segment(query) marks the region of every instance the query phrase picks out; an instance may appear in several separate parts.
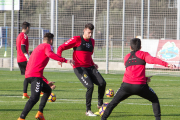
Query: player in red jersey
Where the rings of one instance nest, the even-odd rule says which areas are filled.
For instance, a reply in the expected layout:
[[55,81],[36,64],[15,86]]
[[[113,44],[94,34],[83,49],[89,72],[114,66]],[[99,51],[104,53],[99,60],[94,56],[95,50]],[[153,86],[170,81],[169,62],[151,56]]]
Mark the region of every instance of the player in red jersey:
[[124,59],[124,63],[126,68],[123,79],[123,82],[120,87],[113,99],[108,105],[101,119],[102,120],[107,120],[112,111],[119,103],[127,98],[132,95],[137,95],[150,101],[152,104],[153,109],[155,118],[157,120],[161,120],[161,114],[159,101],[157,96],[155,92],[149,87],[147,83],[151,81],[151,79],[149,79],[153,76],[147,77],[145,77],[145,65],[146,63],[153,64],[158,64],[172,69],[176,67],[175,66],[159,59],[155,57],[152,57],[148,52],[140,51],[141,47],[141,40],[137,38],[135,38],[130,41],[130,45],[131,53],[127,54]]
[[[22,31],[18,36],[16,40],[17,57],[18,66],[19,66],[21,73],[21,75],[25,75],[25,73],[27,62],[29,58],[29,53],[28,49],[29,47],[29,43],[27,34],[29,33],[30,29],[30,23],[26,22],[23,22],[22,25]],[[23,87],[24,85],[23,92],[23,97],[22,97],[23,99],[28,98],[30,97],[27,94],[27,89],[29,81],[28,80],[24,80],[24,82]]]
[[44,93],[41,99],[40,105],[39,106],[39,110],[35,117],[37,119],[41,120],[45,120],[44,116],[43,115],[43,110],[45,106],[49,96],[50,95],[52,90],[50,90],[55,88],[55,86],[53,83],[53,82],[44,81],[43,71],[45,67],[49,61],[49,58],[56,60],[60,62],[64,62],[69,63],[72,65],[73,64],[73,60],[66,60],[66,59],[59,56],[53,52],[53,46],[52,48],[54,34],[49,33],[44,34],[43,43],[37,46],[32,53],[27,64],[25,75],[25,79],[30,81],[31,85],[31,94],[30,98],[27,102],[18,120],[25,120],[25,118],[32,108],[38,101],[40,96],[40,92],[43,91]]
[[97,107],[99,108],[104,105],[103,103],[103,99],[105,91],[106,83],[104,79],[98,71],[98,65],[93,62],[92,57],[93,52],[95,43],[94,39],[91,38],[93,31],[94,27],[93,24],[90,23],[86,24],[84,30],[84,34],[80,36],[75,36],[60,46],[59,45],[57,53],[60,57],[62,53],[62,51],[72,48],[74,49],[73,54],[73,59],[75,63],[75,65],[73,65],[74,71],[76,75],[82,84],[87,88],[86,97],[86,115],[89,116],[96,116],[91,110],[91,105],[92,95],[94,87],[94,85],[95,83],[98,87],[98,103]]

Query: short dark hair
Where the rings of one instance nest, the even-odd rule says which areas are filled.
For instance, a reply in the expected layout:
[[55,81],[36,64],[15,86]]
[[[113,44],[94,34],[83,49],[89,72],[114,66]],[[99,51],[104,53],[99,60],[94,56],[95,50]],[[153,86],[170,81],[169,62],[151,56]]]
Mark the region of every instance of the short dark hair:
[[25,22],[22,23],[22,29],[27,29],[27,27],[30,27],[30,23],[29,23],[25,21]]
[[85,26],[85,28],[87,28],[91,30],[95,29],[94,28],[94,25],[90,23],[87,23]]
[[43,40],[47,40],[49,42],[52,38],[53,40],[54,35],[51,33],[45,33]]
[[141,40],[138,38],[134,38],[130,40],[130,44],[131,48],[133,51],[137,51],[141,49]]

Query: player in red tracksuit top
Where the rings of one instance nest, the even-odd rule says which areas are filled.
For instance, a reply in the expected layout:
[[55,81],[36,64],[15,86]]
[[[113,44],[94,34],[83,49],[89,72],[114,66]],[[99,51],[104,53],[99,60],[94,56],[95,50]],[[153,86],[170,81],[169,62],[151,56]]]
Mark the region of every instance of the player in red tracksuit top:
[[149,87],[147,83],[150,82],[150,78],[153,76],[149,77],[146,77],[145,74],[145,67],[146,63],[153,64],[158,64],[167,67],[171,68],[171,69],[175,67],[175,66],[159,59],[155,57],[152,57],[148,52],[140,51],[141,47],[141,43],[140,39],[136,38],[135,38],[130,41],[130,43],[131,53],[127,54],[124,59],[124,63],[126,68],[123,79],[123,82],[117,92],[113,99],[108,105],[101,119],[102,120],[107,120],[112,111],[119,103],[127,98],[132,95],[137,95],[150,101],[152,104],[153,109],[156,120],[160,120],[161,118],[161,114],[159,101],[157,96],[153,90]]
[[[21,75],[25,75],[26,65],[27,67],[27,62],[29,58],[29,43],[27,34],[29,33],[30,29],[30,23],[26,22],[23,22],[22,25],[22,31],[18,36],[16,40],[17,57],[17,62],[21,72]],[[29,96],[27,94],[27,89],[29,81],[25,80],[24,79],[23,87],[24,85],[23,90],[23,97],[21,98],[26,99],[24,98],[29,98]]]
[[98,103],[97,107],[99,108],[104,105],[103,103],[103,99],[105,91],[106,83],[104,79],[98,71],[98,69],[97,71],[98,65],[93,63],[92,56],[95,42],[94,39],[91,38],[94,27],[93,24],[90,23],[86,24],[84,30],[84,34],[81,36],[75,36],[60,46],[59,47],[57,53],[60,57],[62,53],[62,51],[72,48],[73,48],[73,59],[75,63],[75,65],[73,65],[74,71],[76,75],[82,84],[87,88],[86,97],[86,115],[89,116],[96,116],[91,110],[91,105],[92,95],[94,87],[94,84],[98,85]]
[[18,120],[25,120],[25,118],[34,105],[38,102],[40,96],[40,92],[43,91],[44,93],[41,99],[40,105],[39,106],[39,110],[35,117],[37,119],[41,120],[45,120],[44,116],[43,115],[43,110],[45,106],[49,96],[51,93],[51,89],[55,89],[55,84],[54,86],[53,82],[43,81],[44,77],[43,75],[43,71],[45,67],[49,61],[49,58],[62,62],[73,64],[73,61],[71,60],[66,60],[66,59],[59,56],[53,52],[52,43],[53,45],[53,39],[54,35],[50,33],[46,33],[44,36],[43,41],[43,43],[37,46],[32,53],[30,58],[27,64],[25,75],[25,79],[27,79],[30,81],[31,85],[31,94],[30,98],[27,102],[24,109],[21,114]]

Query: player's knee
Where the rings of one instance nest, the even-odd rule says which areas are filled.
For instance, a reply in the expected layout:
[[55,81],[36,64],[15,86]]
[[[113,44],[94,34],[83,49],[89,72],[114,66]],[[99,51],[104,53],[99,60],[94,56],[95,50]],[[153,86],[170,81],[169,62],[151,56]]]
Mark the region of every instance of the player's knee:
[[87,86],[87,89],[94,89],[94,85],[92,84],[91,84]]
[[30,101],[35,104],[38,102],[40,97],[38,96],[36,97],[30,97]]
[[103,82],[99,84],[99,87],[106,87],[106,82],[104,80]]
[[151,103],[159,103],[158,97],[155,97],[149,101],[153,102]]

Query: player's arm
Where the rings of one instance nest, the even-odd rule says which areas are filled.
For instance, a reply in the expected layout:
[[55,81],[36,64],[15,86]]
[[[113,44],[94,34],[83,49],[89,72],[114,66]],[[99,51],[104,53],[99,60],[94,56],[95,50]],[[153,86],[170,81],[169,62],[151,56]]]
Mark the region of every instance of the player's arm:
[[144,53],[145,62],[151,64],[158,64],[163,66],[168,67],[169,64],[167,62],[163,61],[160,59],[152,56],[147,52]]
[[29,56],[27,50],[26,52],[26,47],[27,37],[25,37],[25,34],[22,38],[21,36],[21,49],[27,60],[29,59]]
[[55,89],[56,86],[53,84],[56,82],[48,81],[43,75],[42,77],[43,81],[47,83],[51,88],[51,89]]
[[28,61],[29,57],[29,56],[27,52],[25,47],[27,47],[23,44],[21,44],[21,49],[23,53],[27,59]]
[[49,43],[48,45],[46,45],[45,49],[45,53],[48,57],[57,61],[63,62],[67,62],[68,61],[64,58],[59,56],[52,51],[51,46]]
[[[97,69],[98,69],[98,65],[94,63],[93,59],[92,58],[91,56],[91,62],[93,66]],[[95,40],[94,39],[90,39],[92,40],[92,44],[94,49],[95,43]],[[95,50],[93,49],[92,54],[93,56],[94,51]]]
[[58,47],[57,54],[57,55],[61,56],[63,51],[71,48],[76,47],[77,42],[76,39],[77,41],[77,36],[76,36],[72,38],[67,41]]
[[146,63],[153,64],[158,64],[169,68],[172,69],[176,68],[176,66],[172,64],[170,64],[158,58],[151,56],[149,53],[145,52],[145,57],[144,55]]

